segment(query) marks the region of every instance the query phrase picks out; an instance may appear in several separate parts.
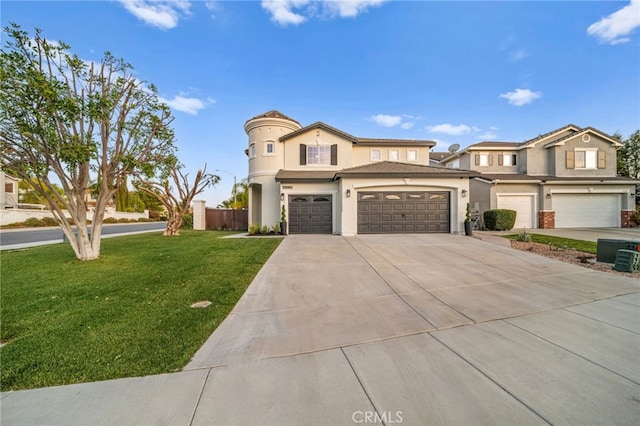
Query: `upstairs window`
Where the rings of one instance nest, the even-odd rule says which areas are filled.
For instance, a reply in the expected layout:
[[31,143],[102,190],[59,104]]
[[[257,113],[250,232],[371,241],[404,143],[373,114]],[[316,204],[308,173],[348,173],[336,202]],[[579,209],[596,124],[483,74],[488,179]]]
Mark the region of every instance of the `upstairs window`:
[[493,165],[492,156],[489,154],[476,154],[475,157],[475,165],[484,167]]
[[338,152],[337,148],[337,144],[329,145],[310,145],[300,144],[300,165],[337,165],[337,156]]
[[498,156],[499,165],[504,166],[515,166],[516,164],[517,159],[517,155],[515,154],[502,154]]
[[417,161],[417,150],[408,150],[407,153],[407,161]]
[[8,193],[13,193],[14,191],[14,186],[13,182],[6,182],[5,185],[5,192]]
[[274,143],[272,142],[267,142],[265,145],[265,154],[274,154]]
[[399,159],[399,151],[397,150],[390,150],[389,153],[389,160],[392,161],[398,161]]
[[251,144],[249,148],[249,156],[250,158],[254,158],[256,155],[256,151],[255,144]]
[[566,151],[566,167],[569,169],[582,169],[586,170],[591,169],[602,169],[606,168],[606,152],[595,149],[577,149],[572,151]]
[[380,161],[381,159],[381,151],[378,149],[372,149],[371,152],[371,161]]

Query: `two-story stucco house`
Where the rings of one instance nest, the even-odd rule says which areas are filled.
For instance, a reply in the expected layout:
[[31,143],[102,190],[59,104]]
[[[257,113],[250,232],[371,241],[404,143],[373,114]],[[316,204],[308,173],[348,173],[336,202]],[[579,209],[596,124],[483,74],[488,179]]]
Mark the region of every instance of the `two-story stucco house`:
[[284,208],[289,233],[323,233],[349,235],[372,233],[458,233],[462,230],[468,200],[470,178],[476,174],[467,170],[451,169],[430,165],[430,151],[435,145],[434,141],[359,138],[321,122],[303,127],[296,121],[277,111],[271,111],[249,119],[244,125],[249,144],[246,150],[249,166],[249,223],[271,226],[279,222]]
[[470,200],[482,212],[489,209],[503,208],[517,211],[516,228],[624,227],[629,226],[629,219],[635,207],[635,180],[617,176],[616,149],[623,145],[618,140],[592,127],[583,128],[570,124],[522,143],[506,142],[483,142],[472,145],[441,160],[441,164],[447,167],[472,170],[482,173],[470,182]]

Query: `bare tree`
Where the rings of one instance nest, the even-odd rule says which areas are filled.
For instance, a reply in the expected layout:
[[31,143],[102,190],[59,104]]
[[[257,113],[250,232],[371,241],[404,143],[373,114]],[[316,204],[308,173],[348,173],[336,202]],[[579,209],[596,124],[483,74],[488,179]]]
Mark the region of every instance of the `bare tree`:
[[[23,179],[48,202],[50,209],[62,228],[78,259],[89,260],[99,258],[102,227],[106,207],[128,175],[137,174],[152,176],[158,166],[174,156],[174,132],[169,126],[173,119],[167,106],[158,101],[156,89],[133,77],[130,65],[106,52],[100,64],[88,63],[71,53],[65,43],[47,41],[37,29],[33,39],[15,23],[4,29],[6,42],[0,54],[0,151],[4,170]],[[87,222],[87,193],[91,179],[98,182],[95,190],[96,202],[90,234]],[[77,234],[65,218],[66,209],[77,229]],[[63,194],[52,190],[56,184],[62,187]]]
[[179,235],[184,216],[189,210],[191,203],[196,195],[202,193],[205,189],[218,183],[221,177],[215,175],[206,173],[206,163],[204,169],[198,170],[192,184],[189,183],[188,174],[183,173],[181,164],[175,164],[177,165],[168,167],[168,172],[164,179],[156,180],[140,178],[133,183],[136,189],[152,195],[158,199],[166,209],[168,221],[166,230],[164,232],[164,236],[172,236]]

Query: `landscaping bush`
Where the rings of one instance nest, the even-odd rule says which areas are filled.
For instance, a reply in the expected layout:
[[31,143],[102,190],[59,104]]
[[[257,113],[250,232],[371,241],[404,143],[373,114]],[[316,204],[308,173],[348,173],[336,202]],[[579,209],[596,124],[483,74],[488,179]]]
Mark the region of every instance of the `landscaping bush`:
[[24,225],[28,227],[42,227],[47,226],[43,220],[36,218],[29,218],[24,221]]
[[127,218],[119,218],[118,220],[117,218],[117,223],[130,223],[130,220]]
[[44,217],[42,220],[46,226],[57,226],[58,224],[58,222],[52,217]]
[[180,228],[190,230],[188,229],[193,229],[193,217],[192,213],[186,213],[183,218],[182,224]]
[[640,207],[637,207],[635,212],[631,214],[630,220],[633,226],[636,227],[640,226]]
[[153,221],[159,221],[161,217],[161,213],[159,211],[155,210],[149,210],[149,219]]
[[117,223],[117,220],[115,218],[111,217],[106,217],[108,218],[104,218],[103,223],[106,224],[113,224]]
[[137,221],[140,222],[151,222],[154,221],[148,218],[138,218]]
[[503,209],[496,209],[494,210],[489,210],[485,211],[483,216],[484,220],[485,227],[489,230],[501,231],[508,230],[514,228],[517,212],[513,210]]

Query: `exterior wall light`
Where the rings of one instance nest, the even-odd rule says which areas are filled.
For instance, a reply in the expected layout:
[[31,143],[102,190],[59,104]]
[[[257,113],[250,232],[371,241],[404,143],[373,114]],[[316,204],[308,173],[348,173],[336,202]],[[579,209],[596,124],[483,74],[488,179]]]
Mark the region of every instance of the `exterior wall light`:
[[349,198],[350,198],[351,194],[351,193],[350,189],[347,189],[346,192],[346,197]]
[[285,200],[285,195],[286,194],[282,193],[280,195],[280,200],[283,201]]
[[552,196],[551,193],[547,193],[545,197],[547,199],[551,199]]
[[468,194],[468,191],[466,189],[462,189],[461,194],[463,198],[466,198]]

